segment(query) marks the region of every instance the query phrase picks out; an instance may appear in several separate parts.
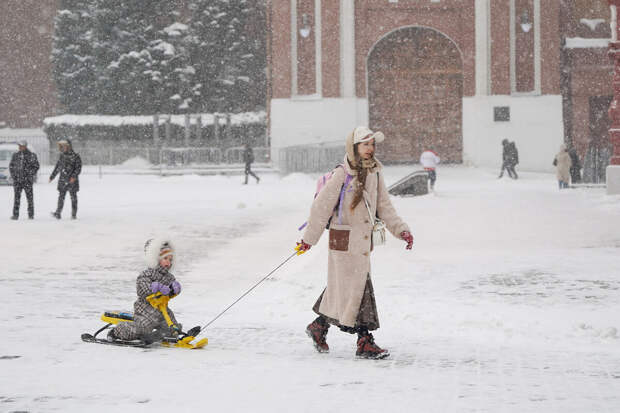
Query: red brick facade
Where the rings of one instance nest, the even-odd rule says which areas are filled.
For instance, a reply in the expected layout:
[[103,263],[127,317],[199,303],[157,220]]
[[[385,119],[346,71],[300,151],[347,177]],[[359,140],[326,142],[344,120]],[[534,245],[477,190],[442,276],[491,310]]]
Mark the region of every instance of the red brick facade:
[[13,128],[28,128],[41,127],[44,117],[55,115],[59,107],[54,84],[50,59],[52,45],[53,21],[57,7],[56,0],[2,0],[0,4],[0,121]]
[[[393,130],[394,146],[410,148],[410,158],[414,159],[418,151],[411,148],[429,145],[423,137],[415,141],[402,141],[414,119],[416,134],[429,137],[435,129],[453,137],[442,138],[448,158],[458,160],[460,126],[447,132],[440,119],[460,119],[462,109],[453,97],[476,97],[476,26],[477,0],[268,0],[268,94],[271,99],[294,99],[308,95],[321,99],[341,99],[347,82],[353,82],[352,96],[367,105],[367,119],[370,125]],[[564,95],[564,133],[566,141],[574,143],[582,156],[590,143],[607,139],[602,131],[608,123],[605,107],[612,94],[611,85],[612,68],[605,47],[569,47],[563,39],[608,39],[610,12],[607,0],[570,0],[566,1],[528,0],[490,0],[488,4],[488,29],[490,39],[488,55],[488,82],[490,95],[511,96],[520,94]],[[58,7],[57,0],[8,0],[0,3],[0,121],[13,128],[41,126],[43,119],[60,111],[51,71],[50,57],[54,16]],[[419,86],[414,79],[405,86],[394,79],[389,83],[390,72],[380,69],[390,50],[399,50],[393,42],[410,38],[404,33],[410,28],[427,28],[442,46],[434,51],[459,52],[446,66],[455,73],[442,73],[436,56],[425,69],[434,73],[433,80]],[[347,56],[343,52],[342,23],[348,18],[352,19],[353,53],[351,57],[352,74],[346,71]],[[527,32],[520,31],[519,26],[524,10],[532,20],[537,6],[541,24]],[[425,87],[432,84],[435,91],[439,85],[442,81],[441,92],[450,97],[441,105]],[[311,28],[310,36],[302,38],[298,29],[305,23],[303,14]],[[292,51],[293,25],[295,25],[297,61],[293,63]],[[538,28],[540,49],[537,53],[532,38]],[[341,16],[344,3],[352,6],[347,10],[352,16]],[[400,57],[405,62],[414,59],[415,53]],[[539,57],[538,81],[535,65],[536,52]],[[405,77],[417,72],[409,69],[402,72]],[[395,102],[402,102],[391,110],[385,108]],[[511,44],[510,30],[514,30],[514,45]],[[297,91],[292,90],[295,76]],[[511,63],[511,46],[515,53]],[[533,90],[539,81],[539,91]],[[392,160],[400,160],[397,153]]]
[[[573,0],[560,12],[562,33],[566,45],[562,50],[562,66],[565,77],[562,93],[565,97],[564,114],[566,140],[573,143],[579,155],[583,157],[590,145],[607,145],[607,131],[609,124],[607,111],[613,92],[610,86],[612,82],[613,66],[608,56],[604,41],[597,47],[572,47],[571,39],[605,40],[611,37],[609,24],[610,11],[606,0]],[[597,22],[600,17],[606,21]],[[590,19],[589,25],[586,21],[582,19]]]

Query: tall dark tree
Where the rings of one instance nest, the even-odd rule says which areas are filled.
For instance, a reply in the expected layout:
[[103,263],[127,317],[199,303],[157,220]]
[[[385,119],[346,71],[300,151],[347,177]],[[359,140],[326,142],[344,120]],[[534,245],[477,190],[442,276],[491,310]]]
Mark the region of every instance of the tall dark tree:
[[96,70],[92,45],[93,38],[91,9],[89,0],[61,0],[59,10],[54,20],[54,29],[52,53],[53,73],[59,96],[60,101],[68,112],[77,114],[94,113],[96,108],[96,95],[94,86],[96,75]]
[[264,18],[264,11],[260,14],[261,6],[264,10],[263,1],[233,0],[192,0],[189,7],[192,12],[191,29],[196,41],[192,55],[192,63],[197,69],[197,77],[202,85],[203,96],[202,101],[202,109],[211,112],[238,112],[243,110],[254,109],[247,106],[256,106],[249,97],[249,92],[252,88],[264,86],[264,82],[260,84],[265,69],[264,58],[264,42],[261,37],[252,39],[248,35],[256,23],[255,19]]
[[94,0],[96,10],[94,14],[95,40],[94,47],[98,71],[97,90],[100,95],[98,110],[106,114],[150,114],[159,112],[166,106],[162,101],[161,91],[164,81],[160,70],[162,66],[160,59],[167,59],[164,53],[151,53],[167,39],[161,39],[165,34],[164,29],[174,22],[178,14],[175,10],[174,3],[168,0]]
[[161,85],[157,92],[158,98],[162,105],[160,110],[165,113],[176,113],[191,112],[201,97],[201,85],[195,83],[196,71],[190,62],[190,47],[193,38],[189,35],[189,26],[179,23],[174,23],[160,31],[160,38],[151,42],[148,49],[153,59],[151,71],[153,76],[157,78]]

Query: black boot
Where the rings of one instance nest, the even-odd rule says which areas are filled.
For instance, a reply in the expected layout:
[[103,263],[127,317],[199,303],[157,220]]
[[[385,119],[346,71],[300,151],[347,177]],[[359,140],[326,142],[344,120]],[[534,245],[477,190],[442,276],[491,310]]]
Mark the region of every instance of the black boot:
[[166,332],[161,329],[157,328],[151,331],[151,332],[141,335],[140,338],[145,344],[149,344],[163,340],[166,334]]
[[191,336],[195,337],[196,336],[200,333],[201,329],[201,328],[199,325],[188,330],[185,334],[185,336]]
[[118,340],[119,338],[116,336],[114,328],[113,328],[108,331],[106,339],[111,342]]

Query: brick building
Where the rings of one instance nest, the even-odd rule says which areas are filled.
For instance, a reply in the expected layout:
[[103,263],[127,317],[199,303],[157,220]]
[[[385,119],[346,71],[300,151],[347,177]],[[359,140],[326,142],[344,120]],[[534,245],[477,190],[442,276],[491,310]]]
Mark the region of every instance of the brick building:
[[41,128],[44,118],[59,113],[60,109],[56,94],[52,73],[52,65],[50,60],[54,22],[53,21],[57,8],[57,0],[5,0],[0,2],[0,124],[12,128]]
[[270,114],[270,134],[273,151],[292,145],[340,142],[355,125],[364,124],[385,132],[388,139],[378,149],[380,159],[393,162],[415,162],[424,148],[433,147],[445,160],[497,167],[501,161],[501,139],[515,140],[520,151],[521,169],[548,170],[560,143],[574,141],[582,157],[592,139],[602,139],[606,133],[606,109],[611,93],[611,67],[606,56],[610,32],[610,10],[605,0],[271,0],[269,65],[271,87]]
[[[560,142],[573,142],[582,157],[592,145],[607,143],[607,107],[612,95],[611,84],[612,67],[607,56],[611,16],[608,0],[268,0],[269,128],[275,160],[279,149],[291,145],[339,142],[355,125],[364,124],[384,131],[388,139],[379,149],[381,159],[396,162],[416,161],[422,148],[433,146],[446,160],[498,167],[501,139],[507,138],[518,143],[522,169],[547,170]],[[57,0],[9,0],[0,2],[0,128],[40,128],[44,118],[64,113],[56,98],[50,60],[54,16],[58,7]]]

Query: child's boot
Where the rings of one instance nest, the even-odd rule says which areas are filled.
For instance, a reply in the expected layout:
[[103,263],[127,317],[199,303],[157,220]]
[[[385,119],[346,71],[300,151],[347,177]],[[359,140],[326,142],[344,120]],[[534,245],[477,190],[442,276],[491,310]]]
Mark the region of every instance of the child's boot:
[[145,344],[150,344],[155,342],[160,341],[165,337],[165,333],[162,329],[158,328],[154,328],[151,332],[141,335],[140,338]]
[[115,329],[113,328],[108,331],[106,339],[111,342],[115,341],[119,339],[116,335],[115,333]]
[[368,332],[362,334],[358,335],[356,356],[361,358],[374,359],[381,359],[385,358],[389,356],[389,351],[385,349],[380,348],[374,341],[373,335]]
[[314,346],[317,351],[321,353],[325,353],[329,352],[329,347],[326,341],[326,337],[329,327],[329,325],[324,318],[319,317],[306,327],[306,333],[313,341]]

